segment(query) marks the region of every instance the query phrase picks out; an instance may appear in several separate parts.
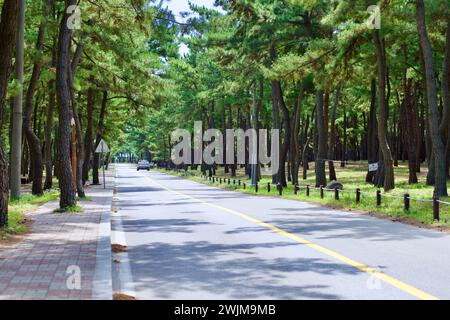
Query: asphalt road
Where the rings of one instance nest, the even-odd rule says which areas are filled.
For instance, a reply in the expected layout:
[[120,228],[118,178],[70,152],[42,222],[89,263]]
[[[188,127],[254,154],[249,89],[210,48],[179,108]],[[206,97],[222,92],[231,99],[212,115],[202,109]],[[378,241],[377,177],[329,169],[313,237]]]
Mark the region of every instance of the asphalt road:
[[450,299],[450,236],[440,233],[355,213],[329,209],[306,203],[269,197],[259,197],[228,191],[157,172],[139,172],[131,165],[117,165],[117,198],[114,206],[119,211],[112,217],[113,242],[128,245],[128,252],[115,255],[114,290],[134,295],[138,299],[435,299]]

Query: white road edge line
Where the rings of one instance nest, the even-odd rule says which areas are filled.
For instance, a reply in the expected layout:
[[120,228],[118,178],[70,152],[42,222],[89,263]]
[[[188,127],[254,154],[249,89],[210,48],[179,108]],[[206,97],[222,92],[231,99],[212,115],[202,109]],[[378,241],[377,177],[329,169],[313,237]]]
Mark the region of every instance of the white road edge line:
[[[113,253],[113,260],[119,259],[120,263],[111,262],[113,266],[113,276],[116,276],[118,281],[112,283],[118,284],[119,288],[112,288],[116,293],[120,293],[128,295],[137,299],[136,295],[135,286],[132,275],[130,261],[127,251],[119,253]],[[111,224],[114,223],[114,231],[111,227],[111,244],[117,244],[128,247],[127,245],[125,233],[123,230],[122,219],[119,209],[118,212],[113,215],[111,219]],[[115,178],[115,187],[119,186],[118,185],[119,179],[118,171],[116,171]]]

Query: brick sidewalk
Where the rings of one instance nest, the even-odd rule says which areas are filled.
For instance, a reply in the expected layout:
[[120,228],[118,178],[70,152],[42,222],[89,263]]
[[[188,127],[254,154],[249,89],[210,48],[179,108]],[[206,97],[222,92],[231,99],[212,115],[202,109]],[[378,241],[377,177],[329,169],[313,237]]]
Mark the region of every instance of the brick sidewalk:
[[[90,186],[86,191],[87,195],[92,197],[92,201],[80,201],[79,203],[84,209],[84,213],[52,213],[58,206],[58,201],[50,202],[42,206],[36,211],[28,215],[28,219],[33,219],[32,232],[20,242],[12,245],[0,251],[0,299],[92,299],[94,291],[94,280],[96,265],[102,260],[97,255],[97,247],[101,236],[100,231],[100,224],[103,214],[110,211],[113,192],[112,168],[107,177],[108,187],[105,191],[102,186]],[[67,285],[67,280],[75,274],[80,269],[81,281],[81,289],[70,290]]]

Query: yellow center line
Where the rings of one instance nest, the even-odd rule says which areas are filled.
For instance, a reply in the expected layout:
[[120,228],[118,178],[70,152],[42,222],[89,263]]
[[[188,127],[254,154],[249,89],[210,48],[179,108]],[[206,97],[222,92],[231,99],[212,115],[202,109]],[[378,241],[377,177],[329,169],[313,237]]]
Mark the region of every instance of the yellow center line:
[[424,300],[438,300],[440,299],[419,289],[405,283],[397,279],[364,264],[349,258],[339,253],[329,249],[298,236],[288,232],[273,225],[265,222],[243,213],[216,204],[210,203],[201,199],[169,188],[156,181],[147,176],[143,176],[145,177],[162,188],[168,191],[196,201],[207,206],[221,210],[276,232],[290,239],[324,254],[330,257],[332,257],[348,265],[352,266],[377,278],[417,298]]

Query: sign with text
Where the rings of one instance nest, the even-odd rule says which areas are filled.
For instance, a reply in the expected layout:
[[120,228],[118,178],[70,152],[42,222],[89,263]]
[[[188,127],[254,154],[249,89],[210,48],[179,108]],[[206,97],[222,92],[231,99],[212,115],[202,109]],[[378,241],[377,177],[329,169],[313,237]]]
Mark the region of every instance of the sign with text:
[[373,164],[369,164],[368,171],[369,169],[369,172],[377,171],[378,169],[378,165],[379,167],[378,163],[371,163]]

